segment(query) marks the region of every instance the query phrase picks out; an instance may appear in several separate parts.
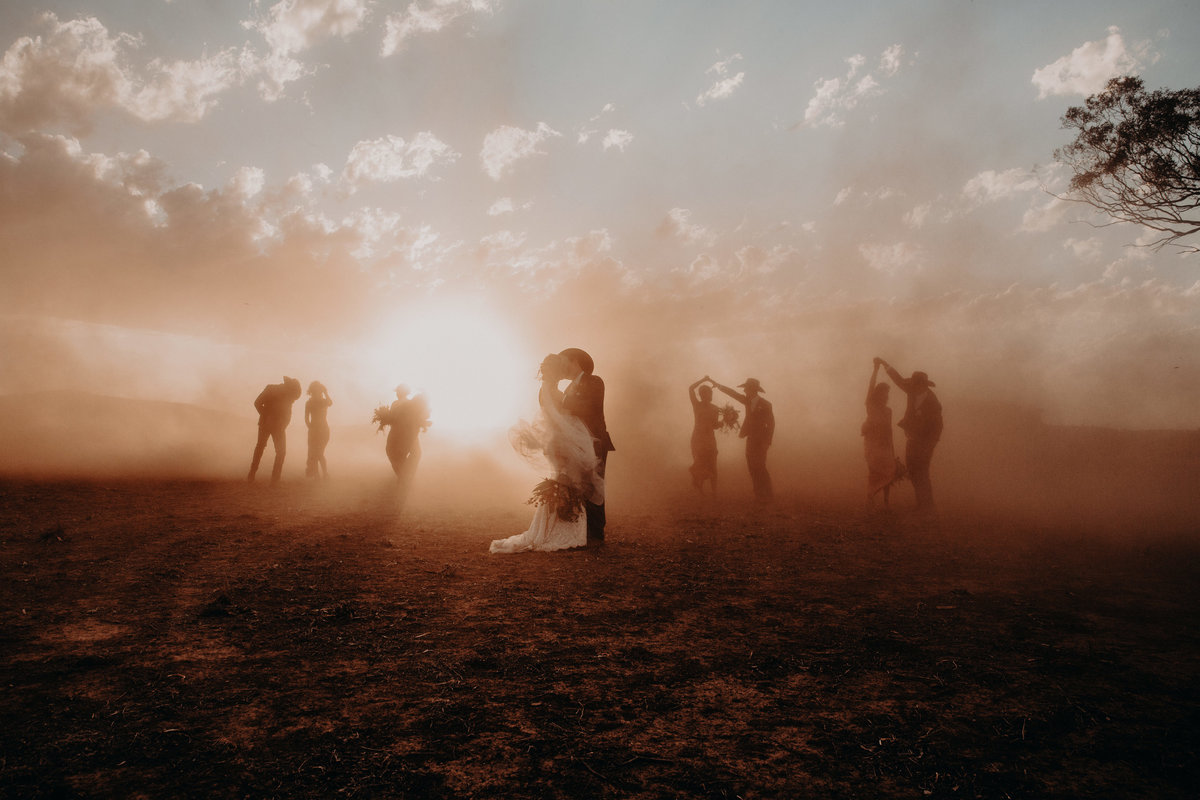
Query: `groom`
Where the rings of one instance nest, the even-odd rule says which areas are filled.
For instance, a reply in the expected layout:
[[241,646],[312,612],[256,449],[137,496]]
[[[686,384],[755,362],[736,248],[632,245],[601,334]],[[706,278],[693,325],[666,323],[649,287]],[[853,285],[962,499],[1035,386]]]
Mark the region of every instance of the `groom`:
[[[599,464],[597,473],[604,477],[608,452],[615,450],[606,428],[603,405],[605,388],[603,380],[593,374],[594,363],[589,354],[579,348],[569,348],[558,354],[567,362],[566,376],[573,380],[564,393],[564,408],[566,412],[580,419],[592,435]],[[604,542],[605,510],[603,502],[597,505],[586,501],[587,537],[590,544],[598,544]]]

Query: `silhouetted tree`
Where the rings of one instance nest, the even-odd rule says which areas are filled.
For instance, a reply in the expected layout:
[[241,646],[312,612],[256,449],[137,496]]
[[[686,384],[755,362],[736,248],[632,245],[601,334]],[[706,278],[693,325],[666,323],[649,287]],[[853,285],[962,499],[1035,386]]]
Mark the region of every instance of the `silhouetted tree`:
[[1150,245],[1157,250],[1168,243],[1191,252],[1200,252],[1200,247],[1180,244],[1179,240],[1200,231],[1200,89],[1146,92],[1141,78],[1127,76],[1111,79],[1104,90],[1087,98],[1084,105],[1071,107],[1062,118],[1063,128],[1078,130],[1075,141],[1054,151],[1054,158],[1074,170],[1067,199],[1084,202],[1118,220],[1140,224],[1163,234]]

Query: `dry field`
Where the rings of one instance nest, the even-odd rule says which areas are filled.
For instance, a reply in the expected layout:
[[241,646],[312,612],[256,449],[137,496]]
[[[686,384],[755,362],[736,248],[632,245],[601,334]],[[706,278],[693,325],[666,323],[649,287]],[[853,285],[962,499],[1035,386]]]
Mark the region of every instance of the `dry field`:
[[656,508],[610,509],[610,541],[600,550],[489,556],[488,540],[523,530],[529,508],[415,505],[398,514],[383,487],[352,488],[288,482],[275,489],[229,482],[3,482],[0,499],[0,797],[428,797],[567,798],[781,797],[1192,798],[1200,795],[1200,546],[1183,531],[1143,531],[1128,539],[1087,530],[948,515],[936,523],[783,499],[772,509],[700,503],[681,497]]

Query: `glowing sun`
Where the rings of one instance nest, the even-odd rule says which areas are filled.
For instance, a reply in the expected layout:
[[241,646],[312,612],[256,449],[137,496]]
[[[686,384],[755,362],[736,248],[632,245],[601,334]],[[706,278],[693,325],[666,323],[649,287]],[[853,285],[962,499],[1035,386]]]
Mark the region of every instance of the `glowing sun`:
[[476,304],[440,303],[387,322],[373,339],[372,382],[389,400],[394,399],[392,390],[399,383],[426,394],[432,406],[433,431],[466,440],[479,439],[511,425],[536,404],[538,360],[519,343],[511,328],[492,312]]

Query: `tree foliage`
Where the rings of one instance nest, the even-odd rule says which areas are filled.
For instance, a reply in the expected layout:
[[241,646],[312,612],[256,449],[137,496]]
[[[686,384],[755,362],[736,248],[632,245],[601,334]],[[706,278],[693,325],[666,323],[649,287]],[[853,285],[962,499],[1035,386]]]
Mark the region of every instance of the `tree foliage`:
[[1200,232],[1200,88],[1176,91],[1161,90],[1146,92],[1141,78],[1128,76],[1111,79],[1104,90],[1087,98],[1084,105],[1071,107],[1062,118],[1063,128],[1077,130],[1075,141],[1055,151],[1055,159],[1074,170],[1067,198],[1084,202],[1120,221],[1138,223],[1162,234],[1150,245],[1156,249],[1168,244],[1193,252],[1200,252],[1200,247],[1179,243],[1183,238]]

